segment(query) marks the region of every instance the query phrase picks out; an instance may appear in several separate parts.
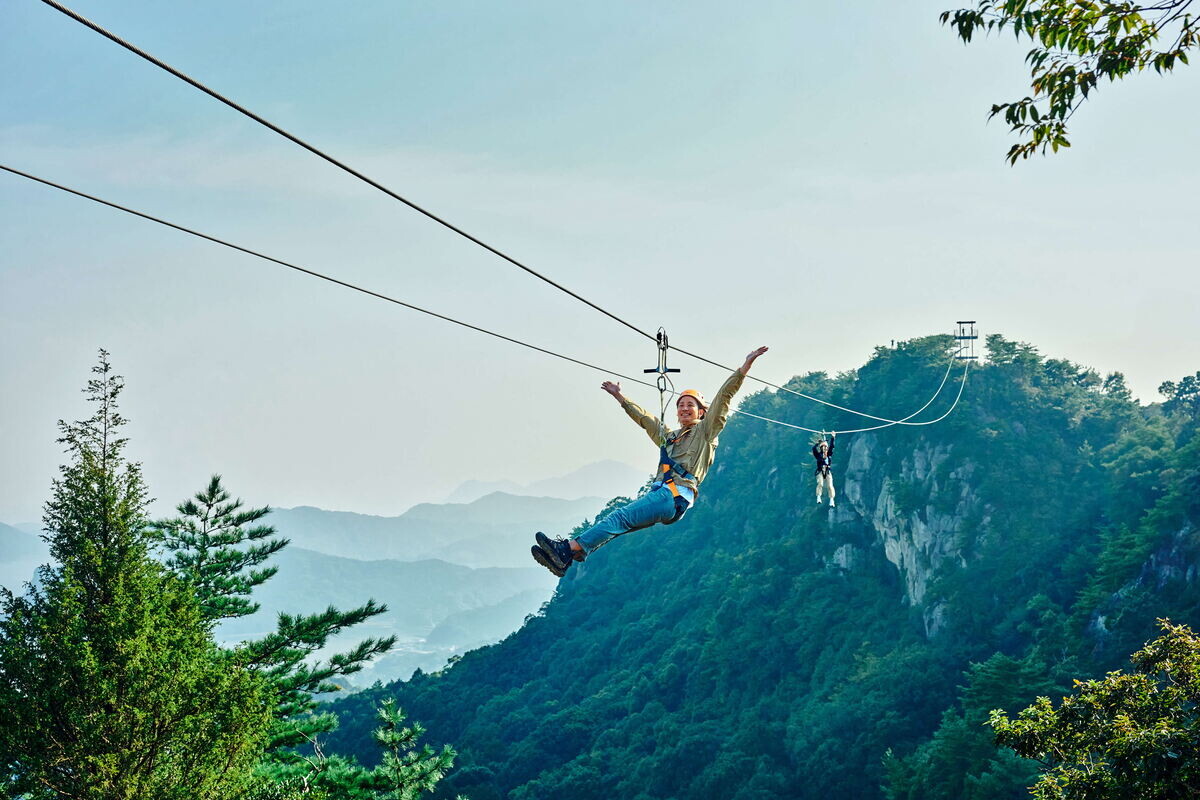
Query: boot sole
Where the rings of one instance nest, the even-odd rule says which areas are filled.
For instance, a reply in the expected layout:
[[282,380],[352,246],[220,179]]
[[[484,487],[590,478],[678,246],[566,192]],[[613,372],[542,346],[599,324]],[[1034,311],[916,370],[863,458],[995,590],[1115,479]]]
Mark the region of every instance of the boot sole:
[[548,553],[538,546],[531,547],[531,553],[535,561],[542,566],[546,568],[557,577],[562,578],[565,574],[565,570],[557,567]]
[[558,569],[565,572],[570,564],[562,562],[555,551],[552,541],[543,533],[539,531],[535,535],[538,546],[547,556]]

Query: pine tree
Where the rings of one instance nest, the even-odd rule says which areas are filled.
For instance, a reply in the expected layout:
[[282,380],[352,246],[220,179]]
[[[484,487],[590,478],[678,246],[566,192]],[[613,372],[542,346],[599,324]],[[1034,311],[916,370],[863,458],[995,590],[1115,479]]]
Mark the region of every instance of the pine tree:
[[[242,510],[242,501],[233,499],[222,486],[220,475],[214,475],[206,488],[178,506],[179,518],[154,522],[152,527],[159,536],[159,546],[171,554],[166,565],[193,587],[205,618],[212,622],[251,615],[260,608],[248,598],[252,590],[276,574],[279,567],[256,568],[290,543],[286,538],[271,538],[275,530],[267,525],[254,525],[271,511],[269,507]],[[246,550],[238,547],[250,542]]]
[[139,464],[126,461],[117,401],[124,384],[112,371],[104,350],[84,393],[97,409],[87,420],[59,424],[69,461],[55,481],[43,521],[54,564],[42,568],[23,596],[0,591],[0,766],[0,796],[101,800],[229,798],[244,786],[259,755],[270,717],[266,681],[213,644],[207,622],[190,588],[150,557],[151,538],[146,529],[147,492]]
[[[385,797],[409,800],[432,788],[452,766],[455,755],[449,746],[439,753],[426,746],[418,750],[415,743],[423,731],[419,724],[404,726],[404,715],[387,700],[380,710],[376,741],[385,751],[382,765],[371,771],[350,759],[324,754],[319,736],[337,728],[337,716],[318,712],[320,695],[341,689],[334,679],[359,671],[366,662],[391,648],[396,637],[364,640],[348,652],[315,662],[312,658],[335,635],[387,610],[386,606],[371,601],[345,613],[333,607],[312,615],[280,614],[276,631],[263,639],[241,643],[230,652],[235,661],[265,675],[275,691],[275,715],[265,755],[259,766],[260,783],[252,800],[282,800],[293,798],[352,800]],[[254,613],[260,607],[249,599],[254,588],[276,575],[277,567],[262,565],[289,543],[286,538],[274,538],[274,528],[259,522],[270,512],[269,506],[244,510],[242,500],[232,498],[215,474],[204,489],[177,507],[179,517],[154,523],[161,547],[168,553],[167,564],[193,588],[209,624]]]
[[404,713],[396,707],[394,699],[385,699],[378,710],[378,726],[375,731],[375,741],[385,751],[382,763],[374,772],[378,789],[385,792],[389,800],[414,800],[423,792],[432,790],[453,764],[456,753],[447,745],[440,754],[427,745],[417,749],[417,741],[424,732],[424,728],[418,722],[406,727]]
[[[273,538],[274,528],[258,524],[270,511],[269,507],[244,510],[241,499],[235,499],[224,489],[219,475],[213,475],[206,488],[177,507],[180,517],[153,523],[161,547],[168,555],[167,564],[192,587],[210,624],[254,613],[259,607],[249,599],[253,589],[275,575],[277,567],[259,567],[289,543],[285,538]],[[231,653],[238,663],[267,676],[275,693],[276,709],[268,750],[283,757],[285,749],[311,743],[317,735],[332,729],[337,721],[329,715],[312,713],[318,708],[318,696],[341,689],[332,679],[359,671],[366,662],[393,647],[396,637],[367,638],[351,650],[318,662],[310,659],[336,635],[388,610],[372,600],[357,608],[345,612],[331,606],[319,613],[306,615],[279,614],[276,631],[261,639],[241,643]]]
[[[432,790],[452,767],[457,754],[447,745],[439,753],[427,745],[416,746],[425,729],[420,724],[405,725],[406,715],[396,707],[393,699],[386,699],[376,709],[377,726],[373,733],[374,740],[383,751],[382,763],[373,770],[361,767],[352,758],[324,753],[319,741],[314,740],[311,754],[306,755],[294,750],[290,753],[291,760],[303,769],[280,769],[283,761],[278,759],[264,781],[242,800],[414,800],[424,793]],[[459,795],[456,800],[467,800]]]

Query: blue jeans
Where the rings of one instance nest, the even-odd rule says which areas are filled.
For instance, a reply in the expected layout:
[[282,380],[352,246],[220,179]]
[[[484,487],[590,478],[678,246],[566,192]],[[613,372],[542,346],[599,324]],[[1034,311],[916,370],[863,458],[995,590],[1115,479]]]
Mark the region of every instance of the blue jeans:
[[656,524],[670,521],[676,513],[674,496],[666,486],[660,485],[641,497],[626,505],[613,511],[576,538],[585,551],[589,554],[615,537]]

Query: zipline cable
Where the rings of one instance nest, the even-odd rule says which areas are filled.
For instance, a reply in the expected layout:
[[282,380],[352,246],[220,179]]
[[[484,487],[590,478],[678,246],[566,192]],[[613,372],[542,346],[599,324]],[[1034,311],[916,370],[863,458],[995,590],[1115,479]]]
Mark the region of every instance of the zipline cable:
[[[839,405],[771,382],[748,374],[747,378],[780,391],[786,392],[838,410],[888,424],[864,429],[862,430],[873,430],[894,425],[919,425],[924,423],[915,423],[906,421],[928,407],[928,403],[916,412],[904,418],[897,420],[877,416]],[[730,367],[670,344],[670,349],[716,367],[729,371]],[[937,396],[936,392],[930,402]]]
[[[950,408],[940,416],[931,420],[905,423],[901,421],[891,422],[876,426],[857,429],[831,431],[844,434],[866,432],[891,427],[898,424],[905,424],[917,426],[929,425],[942,421],[956,408],[963,393],[965,387],[970,361],[965,361],[959,388],[954,401]],[[750,412],[733,409],[733,412],[778,425],[817,434],[823,434],[830,431],[817,430],[757,415]],[[942,390],[940,386],[938,392],[920,410],[903,419],[907,420],[924,410]],[[944,386],[946,378],[944,376],[942,386]],[[946,375],[949,376],[949,365]]]
[[[480,333],[582,366],[627,380],[654,389],[662,388],[643,380],[623,374],[450,317],[316,271],[297,265],[186,227],[14,168],[0,163],[0,170],[182,232],[293,270]],[[737,413],[767,422],[812,433],[824,432],[733,409]],[[965,365],[962,381],[953,405],[938,419],[906,424],[917,425],[929,425],[944,419],[957,405],[965,387],[967,370]],[[911,419],[930,405],[945,385],[950,369],[950,364],[938,390],[923,407],[904,419]],[[837,431],[841,433],[855,433],[881,429],[904,422],[898,421],[867,428]],[[661,416],[665,419],[666,405],[664,401]]]
[[654,336],[555,281],[396,192],[212,89],[67,7],[53,0],[41,0],[46,4],[208,95],[296,144],[466,239],[609,317],[646,338],[654,340]]
[[653,388],[657,388],[654,384],[616,372],[450,317],[313,270],[282,260],[119,204],[86,193],[5,165],[0,163],[0,169],[19,176],[100,204],[238,251],[391,303],[551,356]]
[[[466,239],[587,305],[642,336],[652,340],[656,337],[550,278],[421,206],[232,100],[55,0],[40,0],[45,4],[96,32],[113,42],[265,127],[271,130]],[[762,379],[750,376],[752,380],[833,408],[869,419],[896,424],[911,424],[901,420],[891,420],[834,404],[809,395],[786,388]],[[729,367],[685,350],[675,347],[676,351],[731,372]]]

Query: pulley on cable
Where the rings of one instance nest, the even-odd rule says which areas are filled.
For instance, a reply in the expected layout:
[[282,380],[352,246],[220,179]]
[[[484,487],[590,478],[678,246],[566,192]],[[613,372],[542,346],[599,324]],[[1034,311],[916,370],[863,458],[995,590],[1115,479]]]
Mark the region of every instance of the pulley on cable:
[[667,394],[669,386],[672,396],[674,392],[673,383],[668,376],[669,373],[679,373],[680,369],[667,367],[667,357],[669,349],[669,345],[667,333],[664,328],[660,327],[657,332],[658,365],[654,368],[644,369],[643,373],[657,373],[656,384],[660,394],[660,422],[665,426],[666,422]]

